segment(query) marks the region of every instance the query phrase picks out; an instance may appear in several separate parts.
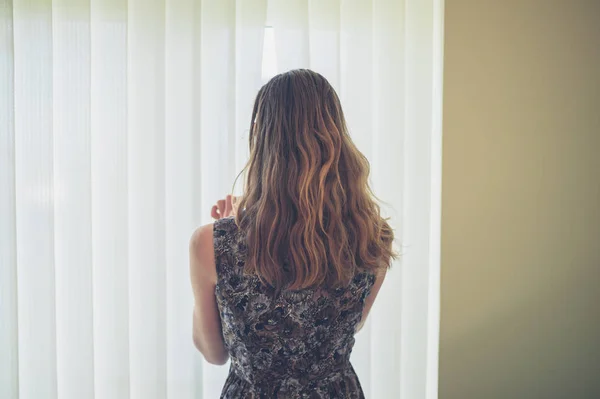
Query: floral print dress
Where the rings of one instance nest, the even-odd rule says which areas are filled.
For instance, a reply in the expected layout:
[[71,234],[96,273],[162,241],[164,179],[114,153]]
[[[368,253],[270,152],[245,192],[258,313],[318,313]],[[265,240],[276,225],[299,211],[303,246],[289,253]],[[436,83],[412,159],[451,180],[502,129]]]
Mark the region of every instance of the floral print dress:
[[362,388],[349,360],[354,343],[355,328],[360,321],[365,301],[375,280],[374,274],[358,273],[347,287],[330,290],[314,289],[276,293],[253,275],[244,275],[243,270],[246,251],[244,236],[239,230],[234,220],[231,216],[214,222],[214,248],[218,280],[216,288],[216,296],[221,317],[224,341],[231,360],[229,374],[220,398],[232,399],[311,398],[342,398],[347,399],[364,398]]

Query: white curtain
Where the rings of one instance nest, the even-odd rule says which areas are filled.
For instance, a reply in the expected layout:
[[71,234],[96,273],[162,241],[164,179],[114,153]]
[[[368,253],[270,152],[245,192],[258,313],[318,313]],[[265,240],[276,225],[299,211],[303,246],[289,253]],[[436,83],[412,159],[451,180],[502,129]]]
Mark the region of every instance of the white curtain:
[[217,398],[228,370],[203,363],[191,340],[192,297],[188,278],[187,243],[194,228],[209,221],[211,203],[228,193],[247,156],[247,130],[253,98],[261,84],[273,73],[304,66],[325,74],[341,96],[353,138],[372,163],[372,181],[397,232],[403,256],[389,274],[366,327],[358,335],[352,359],[368,398],[419,399],[437,397],[441,156],[442,0],[0,0],[0,398],[13,399],[153,399]]

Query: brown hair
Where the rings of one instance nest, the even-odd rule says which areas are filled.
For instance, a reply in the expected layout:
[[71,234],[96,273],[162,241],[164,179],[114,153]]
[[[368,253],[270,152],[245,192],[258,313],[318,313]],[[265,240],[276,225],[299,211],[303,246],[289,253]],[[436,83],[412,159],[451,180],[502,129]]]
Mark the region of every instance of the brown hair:
[[393,232],[386,220],[380,216],[380,209],[368,184],[369,162],[357,148],[349,136],[339,99],[334,89],[324,77],[310,70],[294,70],[276,76],[260,89],[254,104],[249,137],[250,147],[249,161],[244,170],[247,174],[244,192],[238,205],[237,224],[247,235],[246,273],[256,273],[262,281],[278,289],[286,286],[292,290],[320,286],[335,287],[347,284],[357,271],[378,271],[389,266],[391,258],[396,258],[392,248]]

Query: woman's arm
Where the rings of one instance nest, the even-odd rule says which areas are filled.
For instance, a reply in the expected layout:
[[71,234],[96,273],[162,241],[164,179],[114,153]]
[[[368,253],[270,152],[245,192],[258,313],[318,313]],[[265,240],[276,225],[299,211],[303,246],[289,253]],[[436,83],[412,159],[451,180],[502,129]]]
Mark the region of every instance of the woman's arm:
[[382,285],[386,275],[387,269],[382,269],[377,275],[373,286],[369,295],[366,299],[364,308],[362,314],[361,320],[356,328],[356,332],[360,331],[366,322],[368,315],[373,304]]
[[194,297],[193,328],[193,340],[196,347],[204,356],[209,363],[219,365],[225,364],[229,357],[223,341],[220,316],[215,295],[215,289],[217,278],[213,242],[213,224],[199,227],[194,233],[190,242],[190,274]]

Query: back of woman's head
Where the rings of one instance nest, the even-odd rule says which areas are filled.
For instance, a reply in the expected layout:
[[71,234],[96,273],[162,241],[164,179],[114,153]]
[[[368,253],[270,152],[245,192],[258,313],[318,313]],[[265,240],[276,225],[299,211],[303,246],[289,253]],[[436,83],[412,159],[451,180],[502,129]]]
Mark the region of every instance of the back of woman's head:
[[247,236],[246,272],[257,274],[263,282],[277,288],[297,289],[320,286],[334,287],[347,284],[357,271],[376,271],[387,266],[394,255],[391,247],[393,233],[389,225],[380,215],[380,210],[368,185],[369,163],[350,138],[337,94],[324,77],[310,70],[295,70],[276,76],[260,89],[255,102],[250,130],[250,156],[246,171],[247,175],[244,193],[240,201],[237,223]]

